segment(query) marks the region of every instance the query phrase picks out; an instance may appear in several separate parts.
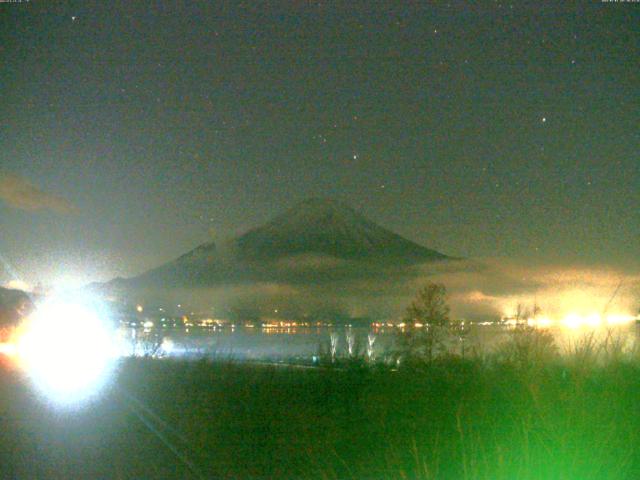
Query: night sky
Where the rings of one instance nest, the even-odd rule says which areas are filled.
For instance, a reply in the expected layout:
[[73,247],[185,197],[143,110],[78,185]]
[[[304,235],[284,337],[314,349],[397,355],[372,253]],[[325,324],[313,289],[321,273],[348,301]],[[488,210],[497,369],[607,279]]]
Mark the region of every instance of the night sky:
[[354,206],[376,222],[426,246],[458,257],[514,257],[523,261],[640,268],[640,4],[599,2],[468,2],[233,2],[86,2],[37,1],[0,4],[0,254],[5,263],[0,282],[18,276],[29,282],[52,282],[64,277],[86,282],[136,274],[167,261],[208,240],[230,238],[310,196],[335,197]]

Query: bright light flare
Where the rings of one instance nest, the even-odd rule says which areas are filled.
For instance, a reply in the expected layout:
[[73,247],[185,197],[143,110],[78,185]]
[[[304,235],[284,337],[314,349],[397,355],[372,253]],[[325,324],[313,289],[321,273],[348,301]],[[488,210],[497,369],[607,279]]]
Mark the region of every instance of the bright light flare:
[[0,343],[0,354],[2,355],[11,356],[15,355],[16,351],[16,346],[12,343]]
[[576,329],[585,327],[594,328],[605,326],[616,326],[628,324],[637,320],[639,318],[631,315],[615,314],[602,315],[597,313],[593,313],[588,315],[582,315],[575,313],[565,316],[562,322],[562,325],[570,329]]
[[533,318],[529,318],[527,321],[527,325],[531,327],[544,328],[549,328],[553,326],[553,320],[547,317],[537,317]]
[[161,347],[163,353],[167,355],[171,355],[175,350],[175,345],[173,341],[169,338],[165,337],[162,342]]
[[112,372],[118,355],[114,332],[97,310],[86,305],[50,300],[39,306],[18,330],[15,342],[15,354],[21,367],[25,370],[39,390],[56,403],[71,405],[80,403],[97,393],[104,385]]

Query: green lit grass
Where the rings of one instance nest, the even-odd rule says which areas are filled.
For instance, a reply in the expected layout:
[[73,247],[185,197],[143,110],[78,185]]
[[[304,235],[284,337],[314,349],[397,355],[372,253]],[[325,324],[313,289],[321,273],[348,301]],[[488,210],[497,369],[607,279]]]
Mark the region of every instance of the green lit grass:
[[591,348],[561,359],[555,356],[516,361],[511,356],[463,359],[453,357],[392,371],[385,367],[368,367],[358,362],[322,369],[290,369],[239,364],[140,359],[127,360],[122,366],[116,386],[103,398],[78,414],[53,414],[39,403],[13,374],[3,370],[0,391],[0,477],[5,478],[189,478],[193,475],[139,419],[140,408],[129,394],[171,425],[169,430],[152,419],[159,430],[207,478],[414,479],[640,479],[640,362],[629,356],[614,356],[597,362]]

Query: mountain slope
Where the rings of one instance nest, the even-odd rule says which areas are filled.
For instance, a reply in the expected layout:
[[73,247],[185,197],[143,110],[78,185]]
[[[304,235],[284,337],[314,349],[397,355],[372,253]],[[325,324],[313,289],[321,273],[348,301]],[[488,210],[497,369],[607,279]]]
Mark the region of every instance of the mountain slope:
[[445,255],[412,242],[376,224],[346,205],[332,200],[312,198],[302,202],[266,223],[232,240],[220,248],[213,242],[203,244],[173,261],[128,280],[118,279],[116,283],[121,287],[184,287],[217,285],[242,281],[291,281],[307,283],[354,276],[365,277],[375,271],[380,271],[388,267],[401,268],[425,262],[448,259]]
[[392,260],[412,263],[418,261],[443,259],[447,257],[410,241],[372,222],[346,205],[330,200],[312,198],[301,203],[262,226],[248,232],[237,239],[235,243],[243,259],[264,260],[290,255],[314,253],[328,255],[343,259],[367,259],[375,261]]

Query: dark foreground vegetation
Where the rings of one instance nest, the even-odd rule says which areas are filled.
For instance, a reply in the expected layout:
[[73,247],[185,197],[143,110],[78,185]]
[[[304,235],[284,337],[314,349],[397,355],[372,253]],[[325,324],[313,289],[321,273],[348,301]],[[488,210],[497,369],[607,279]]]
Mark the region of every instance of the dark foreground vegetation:
[[413,479],[640,479],[640,362],[629,356],[611,355],[598,361],[591,345],[565,358],[522,357],[518,348],[503,356],[467,359],[446,357],[399,368],[368,366],[358,361],[319,369],[285,368],[241,364],[145,359],[125,360],[112,387],[93,403],[79,411],[62,411],[43,404],[12,369],[3,368],[0,385],[0,478],[140,478]]

